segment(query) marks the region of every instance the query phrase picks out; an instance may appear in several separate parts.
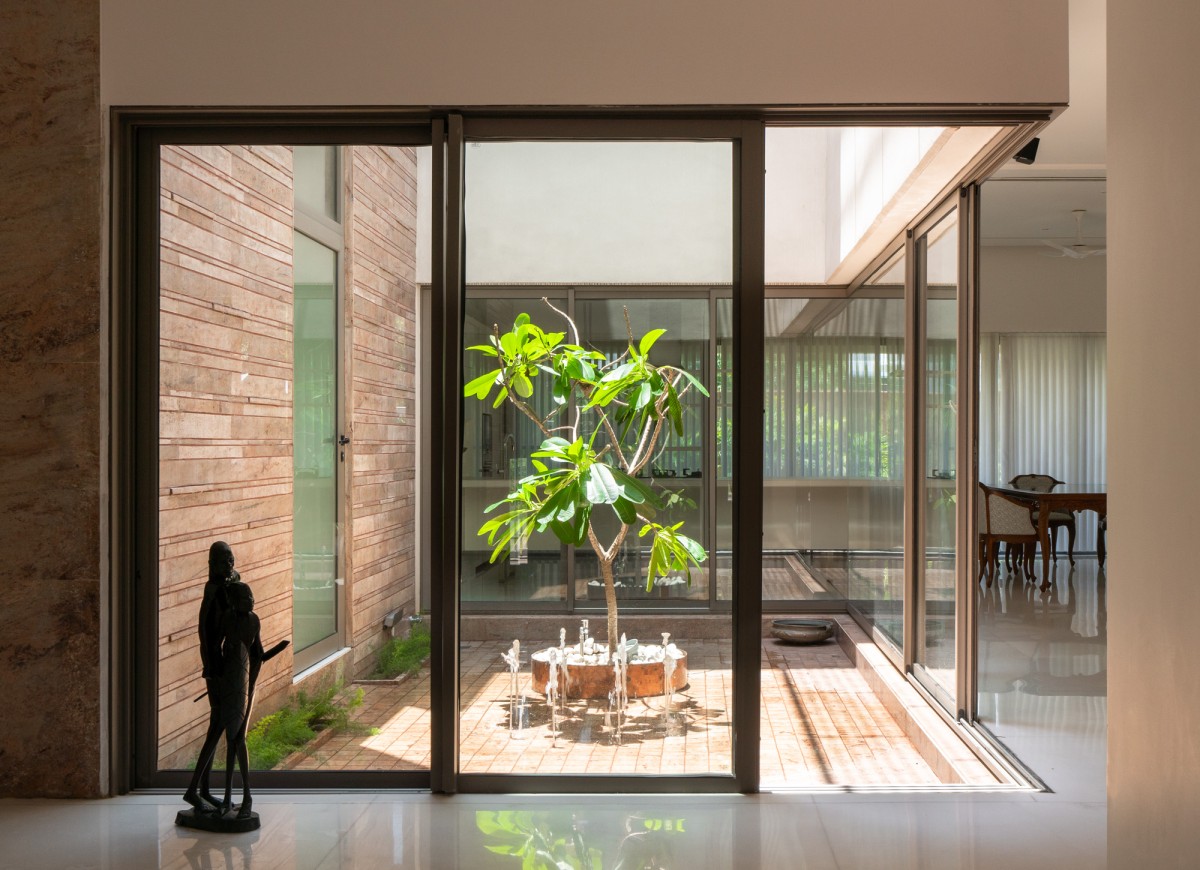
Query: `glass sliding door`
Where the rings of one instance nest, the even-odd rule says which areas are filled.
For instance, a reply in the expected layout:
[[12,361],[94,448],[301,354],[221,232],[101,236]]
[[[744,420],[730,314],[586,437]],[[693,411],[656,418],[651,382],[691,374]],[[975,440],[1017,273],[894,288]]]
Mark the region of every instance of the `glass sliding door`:
[[[288,639],[291,644],[261,665],[249,711],[249,765],[265,772],[258,785],[427,784],[430,763],[429,630],[421,607],[422,465],[428,449],[419,437],[427,362],[418,334],[420,286],[430,284],[429,145],[239,143],[240,130],[174,130],[145,153],[158,181],[157,199],[138,218],[155,232],[156,283],[137,291],[147,327],[138,358],[151,361],[139,392],[140,432],[156,485],[142,521],[153,557],[142,563],[148,666],[145,690],[154,699],[139,759],[145,785],[186,783],[210,752],[210,718],[248,700],[245,690],[220,692],[223,671],[201,652],[198,625],[202,601],[209,612],[230,607],[229,576],[250,588],[264,648]],[[234,575],[212,554],[226,552],[233,551]],[[429,143],[428,131],[413,130],[410,141]],[[267,142],[269,130],[243,134]]]
[[[520,788],[519,777],[571,777],[569,787],[543,783],[540,788],[587,789],[586,781],[628,776],[733,775],[732,614],[689,616],[717,598],[716,577],[729,578],[730,541],[719,557],[714,502],[720,451],[731,451],[729,428],[718,450],[716,401],[732,401],[731,377],[717,387],[713,311],[733,285],[735,148],[730,141],[468,141],[464,162],[465,300],[458,746],[460,781],[464,789]],[[732,487],[731,467],[719,474],[725,490]],[[732,352],[732,340],[722,335],[721,351]]]
[[960,555],[956,550],[958,508],[959,350],[959,210],[953,208],[916,240],[916,280],[917,320],[920,332],[918,444],[920,472],[916,479],[916,519],[922,558],[917,565],[917,594],[915,617],[914,673],[952,709],[956,691],[956,628],[957,566]]
[[903,614],[904,300],[862,297],[844,299],[767,299],[766,306],[764,453],[765,496],[764,553],[764,600],[774,602],[823,602],[825,607],[850,604],[899,647],[901,642]]

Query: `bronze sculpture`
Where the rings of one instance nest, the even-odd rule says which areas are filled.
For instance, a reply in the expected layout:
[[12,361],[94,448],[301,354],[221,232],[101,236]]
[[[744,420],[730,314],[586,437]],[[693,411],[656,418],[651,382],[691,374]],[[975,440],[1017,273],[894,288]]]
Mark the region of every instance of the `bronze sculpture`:
[[[200,648],[206,691],[197,700],[207,696],[209,703],[209,721],[206,736],[184,799],[193,808],[177,814],[176,823],[188,827],[228,832],[251,830],[259,827],[258,816],[252,809],[245,738],[253,703],[256,682],[261,666],[289,645],[284,639],[265,652],[261,642],[259,617],[253,612],[254,600],[253,593],[234,568],[235,561],[231,548],[224,541],[217,541],[209,549],[209,575],[199,613]],[[218,742],[223,734],[226,740],[226,779],[223,800],[218,802],[210,791],[209,780]],[[236,806],[231,803],[234,762],[240,769],[242,781],[242,802]]]

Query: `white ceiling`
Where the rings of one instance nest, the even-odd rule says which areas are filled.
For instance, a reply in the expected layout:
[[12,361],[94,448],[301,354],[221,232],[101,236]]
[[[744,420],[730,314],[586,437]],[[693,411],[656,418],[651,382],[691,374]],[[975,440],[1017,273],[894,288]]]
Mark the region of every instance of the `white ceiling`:
[[1070,64],[1070,105],[1039,134],[1040,144],[1034,165],[1011,162],[983,187],[982,241],[986,245],[1036,244],[1042,239],[1063,243],[1076,241],[1075,209],[1086,209],[1082,227],[1085,244],[1104,245],[1106,220],[1105,193],[1106,160],[1105,139],[1106,117],[1106,0],[1069,0]]

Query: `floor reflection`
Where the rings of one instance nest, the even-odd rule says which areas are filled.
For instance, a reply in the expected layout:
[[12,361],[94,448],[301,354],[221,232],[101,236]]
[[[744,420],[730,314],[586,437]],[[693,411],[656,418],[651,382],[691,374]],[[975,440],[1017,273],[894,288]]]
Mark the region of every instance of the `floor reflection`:
[[474,813],[475,831],[468,834],[466,846],[478,846],[482,850],[472,855],[473,849],[466,852],[469,865],[476,866],[492,856],[509,856],[509,866],[531,868],[657,868],[665,870],[691,865],[699,856],[688,855],[697,838],[693,833],[698,826],[689,826],[687,818],[664,807],[662,814],[562,811],[510,811],[478,810]]
[[1002,569],[1000,579],[990,587],[979,586],[979,721],[1053,789],[1104,789],[1107,717],[1107,646],[1106,575],[1094,557],[1077,557],[1074,568],[1064,557],[1052,564],[1051,586],[1045,591]]

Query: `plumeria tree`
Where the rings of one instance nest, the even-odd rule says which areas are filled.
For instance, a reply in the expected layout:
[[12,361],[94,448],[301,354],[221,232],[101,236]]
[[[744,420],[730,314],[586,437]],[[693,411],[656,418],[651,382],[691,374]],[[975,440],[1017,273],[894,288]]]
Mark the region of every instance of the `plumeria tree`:
[[[582,345],[576,325],[566,314],[544,300],[565,321],[570,333],[545,331],[522,312],[507,332],[494,325],[490,343],[467,348],[491,358],[495,367],[466,384],[463,394],[485,401],[494,394],[493,408],[508,402],[537,425],[544,441],[529,457],[535,472],[520,480],[506,498],[486,508],[485,513],[497,512],[477,531],[492,547],[492,563],[505,556],[514,542],[525,540],[532,532],[549,530],[562,542],[579,547],[588,542],[597,556],[605,590],[609,654],[619,640],[614,563],[632,528],[651,543],[646,575],[647,590],[671,572],[682,572],[691,584],[691,569],[708,558],[703,546],[680,531],[684,523],[664,524],[655,520],[664,503],[650,483],[638,477],[672,433],[683,436],[683,397],[691,389],[709,395],[693,374],[672,365],[655,365],[650,352],[666,330],[653,328],[636,340],[626,310],[625,319],[629,340],[626,350],[614,359]],[[592,518],[596,510],[610,510],[619,521],[615,535],[601,539]],[[544,417],[534,410],[534,390],[551,389],[551,410]]]

